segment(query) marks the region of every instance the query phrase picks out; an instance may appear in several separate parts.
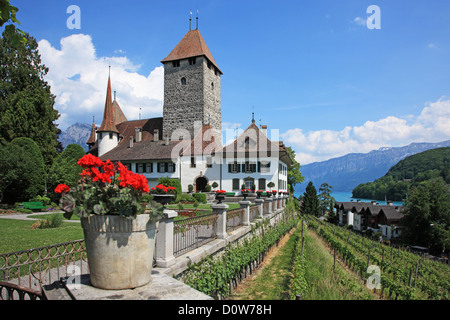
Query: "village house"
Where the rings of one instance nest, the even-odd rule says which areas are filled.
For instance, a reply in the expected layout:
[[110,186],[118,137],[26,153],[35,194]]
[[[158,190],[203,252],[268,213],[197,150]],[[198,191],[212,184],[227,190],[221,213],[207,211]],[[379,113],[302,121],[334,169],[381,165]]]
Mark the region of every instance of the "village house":
[[378,205],[375,201],[369,202],[362,202],[358,200],[355,202],[337,202],[335,205],[336,210],[339,217],[339,224],[344,225],[351,225],[354,230],[361,231],[369,229],[375,232],[380,231],[387,240],[398,237],[402,232],[401,220],[403,216],[402,212],[403,208],[402,206],[394,206],[392,201],[388,201],[386,205]]
[[112,97],[111,77],[108,76],[105,107],[101,125],[97,128],[93,122],[91,134],[87,143],[90,148],[89,152],[104,160],[119,161],[128,166],[130,170],[145,175],[151,188],[157,184],[159,178],[166,177],[180,180],[183,192],[187,192],[190,184],[194,187],[194,192],[203,192],[206,186],[216,182],[219,189],[240,194],[241,186],[254,190],[270,190],[267,186],[270,181],[274,183],[274,190],[287,191],[287,169],[292,162],[282,141],[271,141],[267,135],[267,126],[258,127],[253,120],[246,130],[227,145],[222,146],[220,88],[220,80],[223,73],[219,68],[198,29],[189,31],[162,62],[164,66],[164,96],[163,117],[139,120],[127,120],[117,100],[116,93]]

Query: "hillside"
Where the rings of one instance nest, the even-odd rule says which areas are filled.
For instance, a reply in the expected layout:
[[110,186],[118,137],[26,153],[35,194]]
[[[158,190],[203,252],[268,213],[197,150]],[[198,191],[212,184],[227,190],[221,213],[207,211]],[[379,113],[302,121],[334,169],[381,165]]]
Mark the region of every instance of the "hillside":
[[300,170],[305,179],[303,183],[296,186],[296,193],[303,193],[309,181],[312,181],[317,189],[324,181],[333,186],[333,191],[352,191],[357,185],[374,180],[385,175],[389,169],[400,161],[409,156],[431,149],[446,147],[450,147],[450,140],[437,143],[413,143],[407,146],[402,147],[382,148],[366,153],[353,153],[340,157],[331,159],[326,161],[313,163],[301,166]]
[[450,183],[450,147],[445,147],[425,151],[408,157],[404,159],[389,169],[387,173],[382,177],[372,182],[360,184],[353,191],[353,197],[383,200],[386,198],[389,200],[400,201],[405,198],[409,189],[412,184],[435,178],[442,177],[448,183]]

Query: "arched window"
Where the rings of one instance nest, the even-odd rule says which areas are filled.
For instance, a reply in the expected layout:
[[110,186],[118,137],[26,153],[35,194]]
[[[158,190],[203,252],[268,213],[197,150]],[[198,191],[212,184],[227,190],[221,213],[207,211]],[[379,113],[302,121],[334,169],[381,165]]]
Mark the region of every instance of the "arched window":
[[181,79],[181,85],[186,85],[186,78],[184,77],[182,78]]
[[211,86],[211,90],[214,90],[214,83],[212,81]]

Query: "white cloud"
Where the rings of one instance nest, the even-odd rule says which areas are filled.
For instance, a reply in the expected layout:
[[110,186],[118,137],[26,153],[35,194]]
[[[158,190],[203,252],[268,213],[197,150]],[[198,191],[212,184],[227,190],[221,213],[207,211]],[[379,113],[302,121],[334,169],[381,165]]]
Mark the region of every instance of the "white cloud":
[[450,101],[442,98],[435,102],[427,103],[418,116],[409,115],[402,118],[391,116],[375,121],[367,121],[363,125],[355,127],[346,127],[339,131],[325,130],[311,131],[306,133],[301,129],[291,129],[281,135],[286,145],[291,146],[296,152],[296,158],[302,165],[318,161],[322,161],[350,153],[365,153],[383,147],[391,147],[407,145],[413,142],[437,142],[450,139]]
[[[84,122],[92,122],[92,116],[95,115],[96,123],[100,124],[102,118],[106,95],[108,68],[111,64],[111,76],[112,90],[117,92],[117,99],[120,105],[128,119],[137,119],[139,114],[139,108],[142,108],[142,117],[161,116],[163,103],[163,78],[164,70],[162,66],[156,68],[147,76],[137,73],[140,67],[132,62],[125,56],[98,57],[91,36],[82,34],[74,34],[60,40],[60,49],[55,48],[46,39],[40,40],[38,44],[42,62],[50,69],[45,79],[50,83],[52,93],[56,96],[55,108],[62,114],[58,121],[61,130],[77,121]],[[123,50],[116,50],[116,54],[124,54]]]
[[366,19],[361,17],[358,17],[354,18],[352,22],[355,24],[363,26],[366,26]]

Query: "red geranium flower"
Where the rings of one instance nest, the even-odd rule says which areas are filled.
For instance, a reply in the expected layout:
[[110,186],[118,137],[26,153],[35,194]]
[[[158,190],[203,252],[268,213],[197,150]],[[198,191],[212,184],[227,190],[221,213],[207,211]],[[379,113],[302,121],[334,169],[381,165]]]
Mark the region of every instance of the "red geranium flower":
[[54,189],[55,193],[65,193],[70,191],[70,187],[68,185],[64,184],[60,184]]

